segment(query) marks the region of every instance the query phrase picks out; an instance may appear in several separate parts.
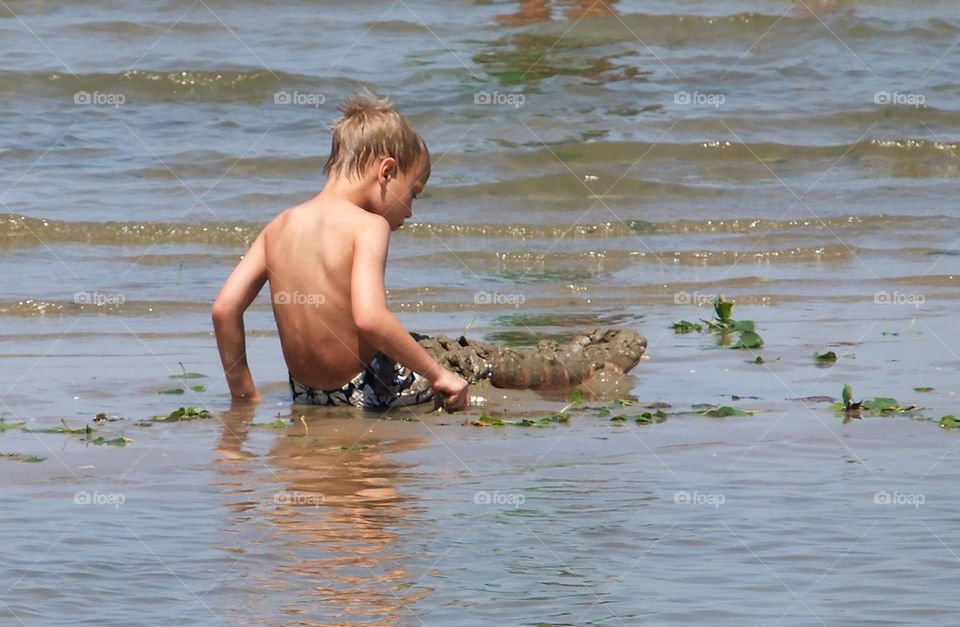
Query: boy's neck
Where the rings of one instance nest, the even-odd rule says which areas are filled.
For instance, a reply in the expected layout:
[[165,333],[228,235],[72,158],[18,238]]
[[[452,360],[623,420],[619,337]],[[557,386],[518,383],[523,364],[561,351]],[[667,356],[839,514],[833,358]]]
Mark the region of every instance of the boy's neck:
[[349,179],[343,176],[336,176],[328,179],[324,187],[317,197],[329,201],[345,201],[355,205],[365,210],[369,210],[369,183],[363,179]]

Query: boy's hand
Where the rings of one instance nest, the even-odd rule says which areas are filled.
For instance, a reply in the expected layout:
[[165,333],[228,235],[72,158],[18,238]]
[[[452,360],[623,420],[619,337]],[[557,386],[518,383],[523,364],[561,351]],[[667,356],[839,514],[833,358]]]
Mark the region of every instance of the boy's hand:
[[432,385],[435,394],[443,398],[445,406],[448,410],[460,410],[465,408],[467,404],[469,387],[467,381],[450,371],[444,370],[443,372]]

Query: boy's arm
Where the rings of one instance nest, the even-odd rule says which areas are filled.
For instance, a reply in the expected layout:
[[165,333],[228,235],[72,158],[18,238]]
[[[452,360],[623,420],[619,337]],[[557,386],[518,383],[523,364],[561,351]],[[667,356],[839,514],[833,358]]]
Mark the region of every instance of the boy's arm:
[[374,347],[429,380],[435,391],[447,395],[448,408],[461,409],[467,405],[467,382],[442,367],[416,342],[393,314],[387,309],[384,278],[390,231],[388,223],[381,219],[375,219],[357,237],[354,247],[354,255],[351,279],[351,302],[353,317],[358,329]]
[[243,314],[259,293],[267,279],[265,256],[264,233],[261,232],[249,250],[228,278],[213,305],[211,312],[217,343],[227,382],[233,398],[254,401],[261,400],[253,381],[246,358],[245,337]]

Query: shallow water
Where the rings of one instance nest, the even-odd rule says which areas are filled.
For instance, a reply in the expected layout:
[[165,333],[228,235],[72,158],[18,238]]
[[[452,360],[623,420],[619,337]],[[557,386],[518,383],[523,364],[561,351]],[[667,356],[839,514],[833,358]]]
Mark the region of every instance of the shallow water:
[[[44,456],[41,464],[0,459],[5,482],[0,617],[15,624],[193,624],[265,622],[284,624],[955,624],[956,543],[956,432],[938,428],[939,417],[955,413],[959,345],[951,313],[958,294],[960,217],[957,213],[960,15],[952,2],[616,2],[612,14],[583,15],[584,3],[353,3],[348,11],[317,3],[169,2],[122,11],[107,1],[65,6],[16,0],[0,5],[0,414],[34,428],[87,424],[99,411],[116,418],[97,433],[134,439],[122,449],[63,435],[0,431],[0,452]],[[332,414],[291,407],[268,296],[262,295],[246,316],[250,362],[266,399],[253,416],[230,409],[209,322],[209,303],[245,248],[270,216],[318,191],[336,104],[362,83],[394,96],[427,138],[435,162],[412,221],[393,237],[387,280],[392,306],[411,329],[525,344],[602,325],[630,325],[649,337],[649,356],[615,394],[594,381],[568,423],[544,428],[464,426],[485,411],[511,418],[559,411],[569,394],[478,391],[488,401],[461,416]],[[736,301],[733,317],[755,320],[766,345],[761,351],[729,351],[704,334],[675,335],[670,323],[711,316],[710,300],[720,293]],[[820,396],[836,396],[850,382],[856,399],[889,396],[922,408],[914,413],[845,421]],[[597,410],[624,391],[641,404],[668,403],[665,423],[613,423]],[[208,407],[215,420],[135,426],[180,405]],[[692,408],[702,402],[754,410],[751,416],[707,419]],[[811,355],[829,349],[839,356],[833,367],[819,367]],[[169,379],[183,369],[210,375],[194,381]],[[247,427],[281,416],[288,428]],[[181,385],[182,397],[156,393]]]

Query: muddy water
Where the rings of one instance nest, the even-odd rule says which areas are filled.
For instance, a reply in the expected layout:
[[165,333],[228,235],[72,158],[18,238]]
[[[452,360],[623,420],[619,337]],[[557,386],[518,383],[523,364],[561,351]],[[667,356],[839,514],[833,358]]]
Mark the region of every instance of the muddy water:
[[[20,1],[0,5],[0,415],[34,429],[88,424],[100,411],[113,418],[88,437],[0,431],[0,452],[42,456],[38,464],[2,458],[0,616],[12,624],[239,624],[255,621],[282,624],[956,624],[956,435],[936,423],[957,409],[955,308],[960,274],[956,196],[960,17],[950,2],[723,2],[621,2],[603,7],[580,3],[365,3],[343,10],[306,4],[165,3],[120,13],[106,3],[56,7]],[[252,413],[230,407],[209,326],[209,302],[266,219],[318,190],[335,106],[359,81],[394,95],[425,135],[435,159],[430,184],[392,244],[387,280],[391,305],[410,329],[522,344],[609,324],[635,327],[649,338],[649,356],[627,380],[591,382],[567,422],[541,428],[464,426],[487,412],[511,421],[564,409],[569,395],[476,390],[484,400],[463,416],[338,414],[291,407],[268,297],[262,296],[246,315],[252,371],[267,400]],[[675,335],[671,323],[709,317],[716,294],[735,300],[734,317],[753,320],[766,345],[759,351],[731,351],[706,334]],[[844,421],[823,397],[837,397],[848,382],[856,399],[888,396],[920,410]],[[666,422],[638,426],[634,405],[602,414],[613,397],[668,405]],[[209,408],[213,420],[136,425],[182,404]],[[756,413],[709,419],[693,406],[709,403]],[[132,438],[126,447],[95,445],[98,436]],[[817,366],[813,352],[835,351],[837,363]],[[171,379],[185,370],[209,375],[201,379]]]

